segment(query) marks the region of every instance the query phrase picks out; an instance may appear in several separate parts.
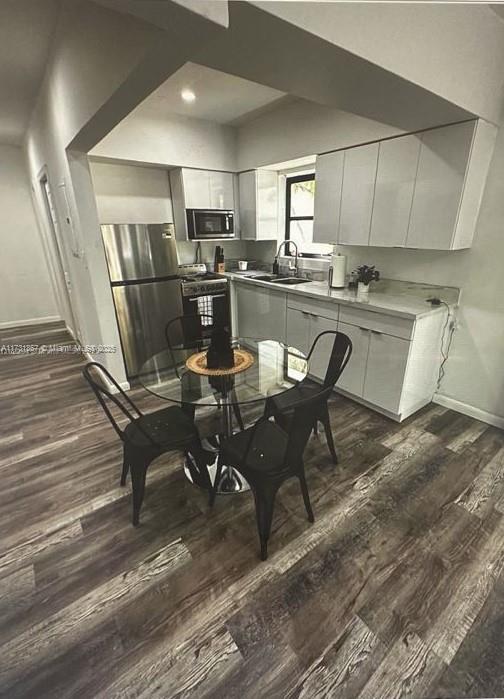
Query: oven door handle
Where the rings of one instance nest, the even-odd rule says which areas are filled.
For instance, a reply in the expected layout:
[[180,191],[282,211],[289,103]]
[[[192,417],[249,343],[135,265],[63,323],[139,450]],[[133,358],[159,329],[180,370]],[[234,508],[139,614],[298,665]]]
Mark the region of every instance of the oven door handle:
[[200,294],[193,296],[189,297],[190,302],[191,301],[197,301],[198,298],[210,297],[214,299],[221,298],[226,298],[228,294],[224,293],[220,293],[206,292],[207,293]]

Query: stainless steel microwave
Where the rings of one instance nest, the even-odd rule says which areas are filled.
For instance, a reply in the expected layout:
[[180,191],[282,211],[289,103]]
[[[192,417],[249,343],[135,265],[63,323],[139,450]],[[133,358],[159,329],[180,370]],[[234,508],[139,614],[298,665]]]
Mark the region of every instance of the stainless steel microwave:
[[234,212],[230,210],[216,210],[186,209],[188,237],[191,240],[208,240],[230,238],[234,238]]

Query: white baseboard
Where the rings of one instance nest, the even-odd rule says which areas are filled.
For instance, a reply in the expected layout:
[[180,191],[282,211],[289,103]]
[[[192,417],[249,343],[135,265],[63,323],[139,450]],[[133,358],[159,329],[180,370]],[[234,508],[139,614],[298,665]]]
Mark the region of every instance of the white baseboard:
[[442,406],[448,408],[499,428],[504,429],[504,417],[499,416],[480,409],[452,398],[439,394],[434,395],[433,402]]
[[62,321],[62,318],[59,316],[45,316],[47,317],[42,317],[12,321],[0,322],[0,329],[8,329],[18,327],[22,327],[36,325],[40,325]]

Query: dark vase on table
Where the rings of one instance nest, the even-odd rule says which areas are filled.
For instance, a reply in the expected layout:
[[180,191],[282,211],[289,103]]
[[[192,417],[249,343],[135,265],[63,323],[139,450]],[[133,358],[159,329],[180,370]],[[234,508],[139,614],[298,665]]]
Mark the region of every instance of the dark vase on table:
[[207,354],[207,367],[210,369],[228,369],[234,367],[234,354],[231,342],[231,336],[228,328],[223,325],[217,325],[213,331],[211,337],[211,342]]

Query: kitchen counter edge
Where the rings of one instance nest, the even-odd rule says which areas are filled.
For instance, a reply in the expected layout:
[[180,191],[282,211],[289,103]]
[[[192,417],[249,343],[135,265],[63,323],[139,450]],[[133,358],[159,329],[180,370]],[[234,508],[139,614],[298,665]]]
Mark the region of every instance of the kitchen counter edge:
[[[281,284],[258,280],[235,272],[226,272],[225,274],[231,281],[258,286],[285,293],[329,301],[343,305],[350,306],[373,312],[414,320],[436,313],[445,312],[446,306],[426,306],[425,310],[415,310],[411,308],[401,307],[401,302],[398,297],[370,292],[370,299],[366,301],[345,297],[348,291],[329,290],[325,282],[311,282],[307,284],[300,284],[298,288]],[[413,299],[419,305],[425,302],[419,299]],[[392,300],[386,301],[387,296]],[[380,304],[380,297],[383,298]],[[409,299],[414,297],[404,297]]]

